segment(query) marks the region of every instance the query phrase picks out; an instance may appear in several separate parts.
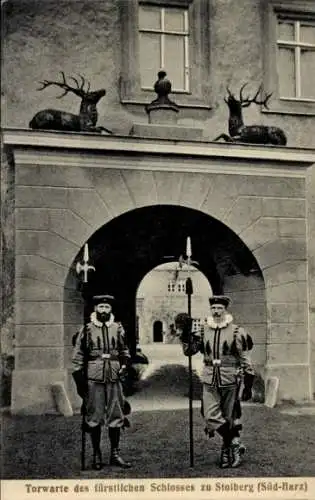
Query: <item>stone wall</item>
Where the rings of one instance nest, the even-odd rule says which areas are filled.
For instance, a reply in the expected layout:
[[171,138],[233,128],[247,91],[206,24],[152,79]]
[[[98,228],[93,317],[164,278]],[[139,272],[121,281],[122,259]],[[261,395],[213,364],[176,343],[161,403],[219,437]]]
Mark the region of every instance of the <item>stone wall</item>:
[[310,347],[309,355],[311,370],[311,382],[313,390],[313,396],[315,399],[315,170],[314,166],[309,169],[307,180],[307,198],[308,202],[307,206],[308,220],[307,230],[308,234],[308,273],[309,287],[308,291],[309,307],[309,325]]
[[[194,163],[188,158],[172,156],[167,159],[167,171],[162,171],[153,158],[140,155],[134,165],[135,158],[98,152],[83,156],[75,150],[65,156],[54,149],[53,157],[35,148],[17,152],[16,167],[16,287],[17,291],[16,314],[16,365],[13,388],[13,410],[40,411],[50,405],[49,386],[54,381],[64,380],[70,352],[72,329],[82,321],[82,308],[76,288],[73,269],[81,248],[94,232],[118,215],[140,207],[167,204],[195,208],[198,192],[198,209],[211,217],[215,217],[237,234],[253,253],[261,270],[265,284],[264,297],[261,289],[262,281],[252,276],[245,287],[245,279],[230,278],[225,280],[226,291],[233,294],[236,319],[251,328],[255,325],[253,336],[259,339],[259,363],[263,363],[264,353],[263,342],[266,331],[266,375],[275,375],[280,377],[279,399],[308,399],[310,366],[308,360],[309,335],[308,322],[306,242],[305,182],[303,170],[284,176],[285,159],[280,168],[269,161],[259,162],[258,175],[245,175],[244,171],[253,169],[253,163],[243,159],[234,164],[220,157],[220,165],[229,166],[231,173],[221,173],[220,168],[211,154],[198,162],[205,172],[194,173],[188,171]],[[256,307],[248,309],[254,298]],[[274,175],[265,174],[271,167]],[[287,150],[287,159],[293,153]],[[293,383],[298,377],[300,384]],[[184,171],[177,170],[179,164]]]
[[14,227],[15,181],[14,159],[11,151],[7,149],[1,149],[1,201],[0,212],[1,226],[0,259],[1,268],[0,279],[0,294],[1,312],[0,325],[1,337],[0,352],[1,356],[0,363],[0,385],[1,389],[0,400],[0,405],[8,406],[10,403],[11,393],[11,389],[10,385],[12,370],[14,363],[14,311],[15,289],[15,231]]

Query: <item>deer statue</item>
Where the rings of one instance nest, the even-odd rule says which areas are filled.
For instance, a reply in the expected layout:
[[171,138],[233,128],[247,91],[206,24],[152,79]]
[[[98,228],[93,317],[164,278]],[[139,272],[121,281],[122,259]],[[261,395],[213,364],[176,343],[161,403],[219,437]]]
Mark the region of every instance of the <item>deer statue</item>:
[[106,93],[106,89],[101,89],[96,91],[90,92],[90,83],[87,81],[87,88],[83,89],[86,84],[84,77],[80,76],[81,81],[80,84],[77,78],[70,77],[74,82],[76,86],[70,86],[66,81],[65,73],[61,71],[62,81],[60,82],[45,80],[40,82],[41,87],[36,90],[42,90],[53,85],[60,87],[64,90],[63,94],[56,98],[63,98],[69,91],[81,98],[80,110],[78,115],[54,109],[44,109],[35,114],[29,124],[30,128],[35,129],[55,130],[62,131],[89,132],[96,132],[100,133],[104,131],[111,134],[111,131],[101,126],[96,127],[98,114],[96,106],[98,102]]
[[227,86],[228,97],[223,98],[229,109],[229,135],[222,133],[214,140],[216,141],[222,138],[227,142],[237,142],[261,144],[268,144],[285,146],[287,142],[286,136],[282,129],[277,127],[260,125],[244,125],[242,113],[242,108],[248,107],[252,103],[263,106],[268,109],[267,103],[273,93],[266,94],[261,100],[257,99],[262,90],[262,86],[261,84],[253,98],[243,96],[243,91],[247,83],[246,83],[241,87],[239,100],[231,92]]

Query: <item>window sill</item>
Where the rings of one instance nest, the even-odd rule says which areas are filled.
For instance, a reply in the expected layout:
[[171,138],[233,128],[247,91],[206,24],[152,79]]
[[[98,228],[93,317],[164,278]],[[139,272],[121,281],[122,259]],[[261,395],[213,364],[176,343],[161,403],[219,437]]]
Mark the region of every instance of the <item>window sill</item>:
[[[185,109],[189,109],[204,110],[208,111],[212,110],[212,106],[198,100],[193,100],[184,102],[183,100],[176,98],[172,99],[172,95],[169,97],[176,103],[179,108]],[[138,98],[136,97],[134,98],[123,98],[120,100],[121,104],[126,105],[138,106],[145,107],[146,105],[151,103],[153,99]]]
[[298,115],[311,116],[315,116],[315,102],[309,101],[300,101],[292,99],[277,99],[274,103],[270,109],[262,109],[262,112],[268,114],[277,114]]

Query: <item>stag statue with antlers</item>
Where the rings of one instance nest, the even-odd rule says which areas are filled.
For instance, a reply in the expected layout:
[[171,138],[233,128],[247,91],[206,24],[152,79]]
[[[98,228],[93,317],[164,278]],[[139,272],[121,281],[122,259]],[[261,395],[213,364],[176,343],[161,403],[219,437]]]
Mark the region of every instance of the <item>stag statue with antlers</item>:
[[248,107],[252,103],[263,106],[268,110],[268,101],[272,94],[263,93],[265,94],[260,100],[258,97],[262,92],[262,86],[261,84],[253,98],[243,96],[243,91],[247,83],[246,83],[241,87],[239,101],[227,86],[228,97],[223,98],[229,109],[229,135],[223,133],[214,139],[216,141],[223,139],[227,142],[238,142],[258,144],[268,144],[285,146],[287,142],[286,136],[282,129],[277,127],[260,125],[252,125],[246,126],[243,121],[242,108]]
[[[61,72],[62,82],[46,80],[40,82],[41,87],[36,90],[42,90],[53,85],[60,87],[64,92],[56,98],[61,98],[69,92],[73,93],[82,99],[78,116],[77,115],[63,111],[52,109],[44,109],[35,114],[29,125],[31,129],[39,129],[65,131],[86,132],[95,132],[100,133],[104,131],[111,134],[110,130],[101,126],[96,126],[98,115],[96,106],[98,102],[106,93],[106,89],[101,89],[96,91],[90,92],[90,83],[85,81],[84,77],[80,75],[81,83],[77,78],[69,77],[74,82],[75,86],[70,86],[67,82],[64,72]],[[86,89],[84,88],[86,84]]]

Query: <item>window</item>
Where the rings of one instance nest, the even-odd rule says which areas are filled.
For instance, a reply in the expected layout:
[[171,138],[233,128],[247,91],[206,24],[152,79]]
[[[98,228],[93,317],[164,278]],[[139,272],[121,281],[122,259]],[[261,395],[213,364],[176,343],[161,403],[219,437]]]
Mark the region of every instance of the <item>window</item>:
[[168,292],[170,293],[174,293],[175,291],[175,281],[172,280],[168,282]]
[[185,280],[180,280],[177,284],[177,291],[180,293],[185,293],[186,285],[186,284]]
[[140,58],[140,67],[141,89],[152,90],[152,84],[157,74],[160,69],[167,69],[168,78],[171,80],[173,92],[189,92],[189,32],[188,9],[170,8],[151,5],[139,5],[139,36]]
[[269,7],[266,20],[269,37],[269,41],[266,45],[265,64],[265,88],[274,94],[273,98],[274,104],[270,111],[297,114],[308,114],[315,115],[315,2],[311,0],[300,1],[298,0],[284,1],[268,0]]
[[142,112],[145,105],[157,98],[153,88],[159,70],[164,69],[172,83],[172,97],[181,110],[183,116],[186,108],[190,117],[196,109],[196,116],[204,112],[206,117],[211,109],[210,54],[210,0],[121,0],[121,30],[122,60],[120,86],[120,95],[121,103],[127,106],[130,111]]
[[315,23],[305,22],[298,20],[282,18],[282,16],[278,16],[278,34],[277,47],[279,86],[279,90],[280,98],[307,100],[309,99],[315,102]]
[[192,326],[192,331],[200,335],[201,331],[201,327],[202,323],[200,318],[196,318],[198,319],[193,319]]
[[186,281],[184,280],[174,281],[176,280],[169,280],[168,283],[167,287],[168,293],[178,293],[180,294],[185,293],[186,287]]

